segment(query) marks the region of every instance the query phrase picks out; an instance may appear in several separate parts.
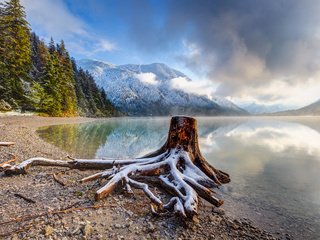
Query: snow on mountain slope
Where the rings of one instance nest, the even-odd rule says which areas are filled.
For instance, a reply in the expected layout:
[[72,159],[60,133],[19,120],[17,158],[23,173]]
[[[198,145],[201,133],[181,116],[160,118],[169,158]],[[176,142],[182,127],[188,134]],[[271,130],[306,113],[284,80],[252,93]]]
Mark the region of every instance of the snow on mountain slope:
[[226,99],[218,98],[209,99],[208,96],[187,93],[181,89],[172,88],[172,79],[181,77],[189,81],[193,81],[184,74],[161,63],[155,63],[147,65],[139,65],[131,64],[116,66],[112,64],[94,60],[86,59],[77,61],[78,65],[92,74],[98,86],[103,87],[110,101],[121,111],[130,115],[158,115],[181,114],[218,115],[243,115],[248,113]]

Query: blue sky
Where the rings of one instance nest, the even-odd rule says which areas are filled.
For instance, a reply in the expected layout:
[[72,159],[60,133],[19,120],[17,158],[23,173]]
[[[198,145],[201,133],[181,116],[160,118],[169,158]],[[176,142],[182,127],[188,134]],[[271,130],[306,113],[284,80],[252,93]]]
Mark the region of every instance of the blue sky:
[[[51,35],[55,40],[64,39],[69,46],[70,52],[76,59],[87,58],[94,58],[118,64],[137,63],[165,62],[170,65],[176,62],[171,60],[166,52],[155,55],[147,51],[141,50],[131,38],[129,22],[136,17],[136,11],[133,15],[131,7],[146,8],[153,12],[157,15],[149,24],[154,26],[161,25],[166,12],[163,6],[165,1],[151,1],[147,3],[142,3],[145,1],[97,1],[77,0],[76,2],[71,0],[40,0],[22,0],[22,4],[26,6],[28,20],[31,24],[32,30],[39,34],[44,39],[49,39]],[[174,41],[174,49],[170,50],[171,54],[182,49],[182,42]],[[39,16],[43,14],[47,16]]]
[[[77,59],[92,58],[118,64],[135,63],[140,64],[156,62],[162,62],[187,74],[198,84],[198,89],[204,89],[212,95],[222,96],[241,104],[254,103],[269,105],[283,105],[287,107],[299,107],[310,103],[319,99],[320,81],[320,0],[270,0],[266,1],[258,0],[173,0],[29,0],[20,0],[26,9],[27,17],[33,30],[47,41],[51,36],[56,40],[64,39],[71,55]],[[184,88],[194,87],[186,82]]]

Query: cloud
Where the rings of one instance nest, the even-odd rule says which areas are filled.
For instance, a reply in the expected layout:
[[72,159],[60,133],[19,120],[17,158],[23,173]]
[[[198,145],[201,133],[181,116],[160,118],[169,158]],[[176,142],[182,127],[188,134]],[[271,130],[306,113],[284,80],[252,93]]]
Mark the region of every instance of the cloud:
[[89,57],[99,52],[109,52],[116,49],[116,44],[109,40],[95,34],[82,19],[73,14],[68,8],[64,1],[60,0],[22,0],[21,3],[25,8],[28,20],[31,24],[33,30],[46,40],[48,41],[51,36],[57,41],[63,39],[66,43],[69,50]]
[[67,37],[75,35],[88,35],[84,22],[72,14],[61,0],[22,0],[21,3],[25,8],[27,14],[27,18],[33,26],[42,30],[48,35],[52,35],[56,37],[61,39]]
[[135,74],[135,77],[140,81],[145,84],[155,85],[159,82],[156,79],[156,75],[153,73],[149,72],[147,73],[141,73]]
[[116,49],[116,44],[108,40],[104,39],[100,39],[97,50],[101,50],[99,49],[106,51],[112,51]]
[[[319,81],[313,81],[317,88],[320,84],[318,72],[320,68],[320,31],[318,27],[320,20],[320,1],[314,0],[281,0],[259,1],[253,0],[231,1],[180,0],[163,2],[166,10],[160,25],[157,21],[158,16],[151,10],[144,15],[137,16],[141,11],[133,10],[131,17],[127,19],[131,30],[131,37],[139,48],[145,52],[152,54],[172,51],[172,45],[181,46],[182,50],[179,55],[173,51],[177,60],[181,62],[188,68],[197,73],[205,73],[207,78],[219,83],[216,94],[224,96],[234,96],[253,95],[258,101],[272,101],[272,98],[282,94],[274,87],[276,83],[281,82],[289,88],[302,87],[311,77]],[[274,92],[269,91],[269,97],[263,93],[257,94],[265,88],[269,89],[273,88]]]
[[257,104],[264,104],[264,103],[280,105],[288,106],[288,110],[290,107],[291,109],[304,106],[316,101],[319,99],[320,88],[319,81],[320,77],[320,73],[316,73],[314,78],[309,78],[303,81],[299,81],[293,84],[289,81],[285,79],[281,79],[272,81],[269,84],[257,86],[249,86],[241,91],[239,95],[230,99],[231,100],[240,104],[246,104],[251,102],[255,102]]
[[172,88],[185,91],[185,92],[200,95],[205,95],[209,97],[210,98],[212,98],[212,95],[215,90],[215,89],[213,85],[210,81],[190,81],[192,80],[185,78],[187,77],[179,77],[171,79],[170,83]]

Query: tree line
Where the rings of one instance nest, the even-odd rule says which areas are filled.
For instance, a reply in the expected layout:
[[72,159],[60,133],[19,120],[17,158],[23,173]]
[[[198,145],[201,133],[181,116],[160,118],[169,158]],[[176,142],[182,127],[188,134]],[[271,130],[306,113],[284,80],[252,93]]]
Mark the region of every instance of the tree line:
[[6,107],[9,109],[17,109],[34,111],[51,116],[73,116],[77,115],[90,116],[113,116],[119,114],[107,98],[105,91],[97,86],[92,76],[87,72],[78,67],[74,59],[71,58],[66,48],[63,40],[56,44],[52,38],[48,45],[35,34],[31,32],[24,9],[19,0],[10,0],[0,4],[0,109]]

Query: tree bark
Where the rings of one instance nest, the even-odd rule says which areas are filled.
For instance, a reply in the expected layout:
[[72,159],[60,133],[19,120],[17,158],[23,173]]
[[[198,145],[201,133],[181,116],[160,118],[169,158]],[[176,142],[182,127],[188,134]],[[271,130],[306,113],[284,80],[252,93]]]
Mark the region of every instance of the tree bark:
[[[27,169],[33,166],[50,166],[65,167],[75,169],[95,169],[103,171],[87,177],[80,181],[85,182],[103,178],[109,179],[106,185],[99,189],[96,193],[96,200],[104,198],[119,185],[124,185],[128,192],[132,192],[131,187],[141,189],[157,207],[158,211],[162,211],[166,210],[178,213],[179,215],[191,217],[197,213],[198,207],[198,196],[218,207],[224,202],[216,198],[212,189],[217,188],[222,184],[230,182],[230,178],[228,174],[211,166],[202,156],[199,148],[197,128],[197,122],[194,118],[183,116],[176,116],[171,119],[170,129],[167,140],[163,146],[158,150],[140,158],[128,159],[76,159],[67,161],[61,160],[54,160],[36,157],[26,160],[17,165],[6,164],[0,167],[0,172],[3,171],[6,175],[26,173]],[[153,193],[147,183],[151,183],[151,178],[162,186],[165,191],[170,192],[171,198],[167,203],[163,203],[161,199]],[[142,182],[144,179],[146,183]]]

